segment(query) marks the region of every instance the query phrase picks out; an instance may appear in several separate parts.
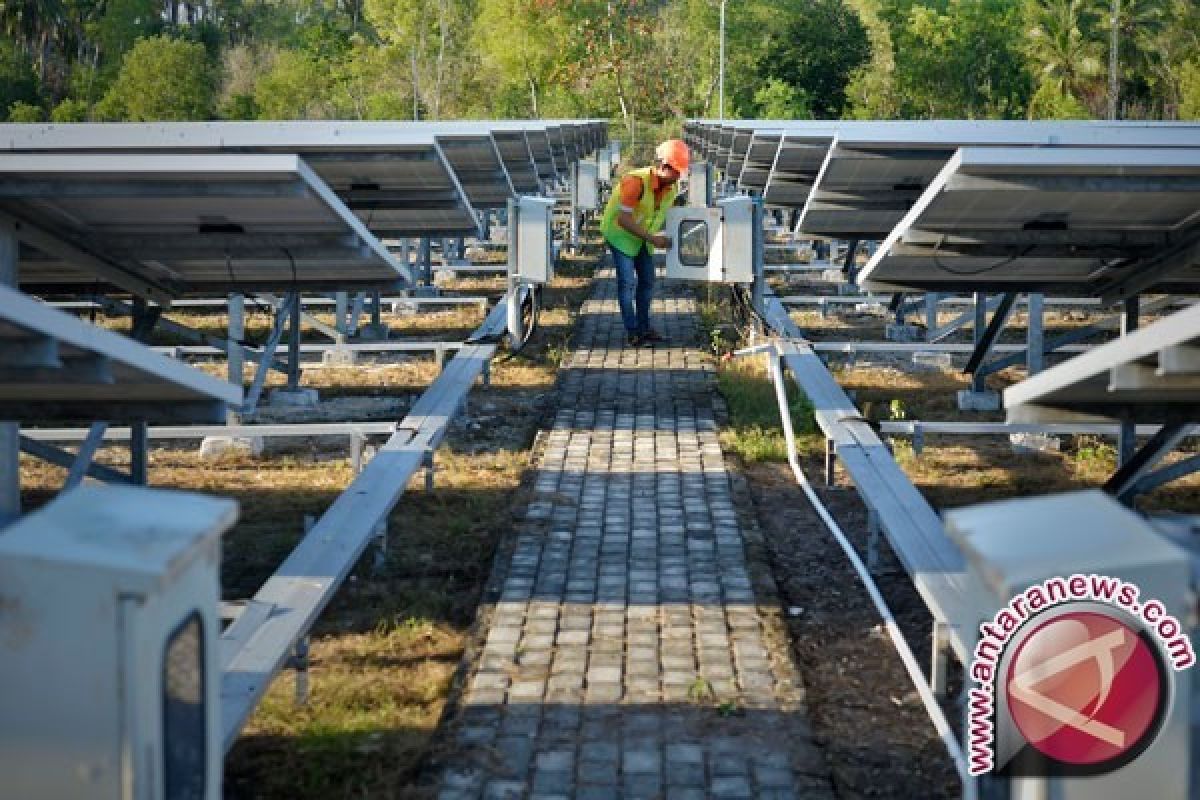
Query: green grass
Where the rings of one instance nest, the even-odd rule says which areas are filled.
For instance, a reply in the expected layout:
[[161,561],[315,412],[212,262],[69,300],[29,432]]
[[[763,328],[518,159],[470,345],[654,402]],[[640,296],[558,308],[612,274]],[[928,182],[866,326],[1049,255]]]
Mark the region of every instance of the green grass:
[[[764,462],[785,462],[787,458],[786,444],[775,391],[768,378],[761,358],[727,361],[718,372],[718,385],[729,410],[729,425],[722,433],[722,444],[749,463]],[[797,449],[803,455],[820,450],[821,438],[817,431],[812,405],[794,384],[789,381],[786,388],[793,429],[797,438]]]

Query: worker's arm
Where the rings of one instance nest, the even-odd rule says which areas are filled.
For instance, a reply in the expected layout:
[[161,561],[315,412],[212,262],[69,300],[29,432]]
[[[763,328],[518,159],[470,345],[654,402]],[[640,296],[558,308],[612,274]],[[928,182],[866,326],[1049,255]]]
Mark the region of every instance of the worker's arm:
[[632,212],[621,209],[617,216],[617,222],[620,227],[640,239],[649,241],[653,246],[664,249],[670,247],[672,241],[668,236],[661,234],[652,234],[637,222],[634,218]]

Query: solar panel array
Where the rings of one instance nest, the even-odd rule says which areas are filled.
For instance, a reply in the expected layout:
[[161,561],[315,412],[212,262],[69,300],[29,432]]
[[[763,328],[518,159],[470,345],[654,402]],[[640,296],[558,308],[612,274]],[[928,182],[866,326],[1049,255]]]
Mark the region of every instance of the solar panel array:
[[[1200,143],[1200,124],[1091,121],[796,121],[754,120],[727,122],[696,120],[684,125],[685,140],[741,190],[762,195],[766,205],[801,210],[798,231],[816,236],[885,241],[861,277],[867,289],[928,289],[944,291],[1053,290],[1081,291],[1118,299],[1148,288],[1186,290],[1200,285],[1191,244],[1200,233],[1200,194],[1189,166]],[[1008,177],[967,176],[984,170],[989,151],[1001,162],[991,168],[1008,172]],[[961,175],[944,172],[953,158]]]
[[[593,151],[607,141],[606,123],[585,120],[541,122],[224,122],[128,124],[0,125],[0,152],[9,151],[9,165],[37,156],[80,168],[78,174],[56,167],[52,186],[42,185],[40,199],[29,195],[32,180],[26,175],[6,175],[0,205],[4,212],[47,235],[23,237],[21,282],[36,289],[118,288],[159,299],[181,294],[231,290],[346,288],[387,285],[408,279],[406,268],[391,259],[375,237],[436,237],[477,235],[481,211],[501,208],[517,193],[536,193],[565,175],[554,163]],[[234,203],[217,199],[235,178],[213,176],[220,189],[206,187],[202,157],[242,158],[242,176],[284,154],[298,160],[297,177],[275,179],[275,187],[256,186],[253,194]],[[142,160],[188,157],[194,168],[187,180],[197,196],[155,203],[175,178],[163,171],[156,180],[142,168],[138,178],[99,177],[97,158],[124,155]],[[86,215],[71,216],[85,204],[79,193],[105,194],[104,213],[93,203]],[[152,237],[143,251],[131,237]],[[63,161],[69,155],[92,160]]]

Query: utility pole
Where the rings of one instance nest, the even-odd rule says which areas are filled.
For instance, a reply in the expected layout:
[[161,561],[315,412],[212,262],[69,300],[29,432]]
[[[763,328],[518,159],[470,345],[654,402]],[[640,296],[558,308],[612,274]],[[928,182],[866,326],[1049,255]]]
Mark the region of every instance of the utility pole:
[[721,0],[720,7],[719,59],[719,117],[721,122],[725,120],[724,97],[725,59],[725,22],[726,0]]
[[1112,0],[1109,70],[1109,120],[1117,120],[1118,94],[1119,90],[1118,69],[1119,25],[1120,0]]

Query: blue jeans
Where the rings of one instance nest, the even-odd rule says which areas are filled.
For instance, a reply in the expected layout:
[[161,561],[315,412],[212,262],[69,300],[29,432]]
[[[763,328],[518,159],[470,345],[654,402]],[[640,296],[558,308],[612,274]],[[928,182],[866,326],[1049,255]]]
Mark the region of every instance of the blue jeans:
[[644,244],[635,256],[630,257],[609,243],[617,278],[617,295],[623,322],[628,334],[643,334],[650,330],[649,316],[655,280],[653,259]]

